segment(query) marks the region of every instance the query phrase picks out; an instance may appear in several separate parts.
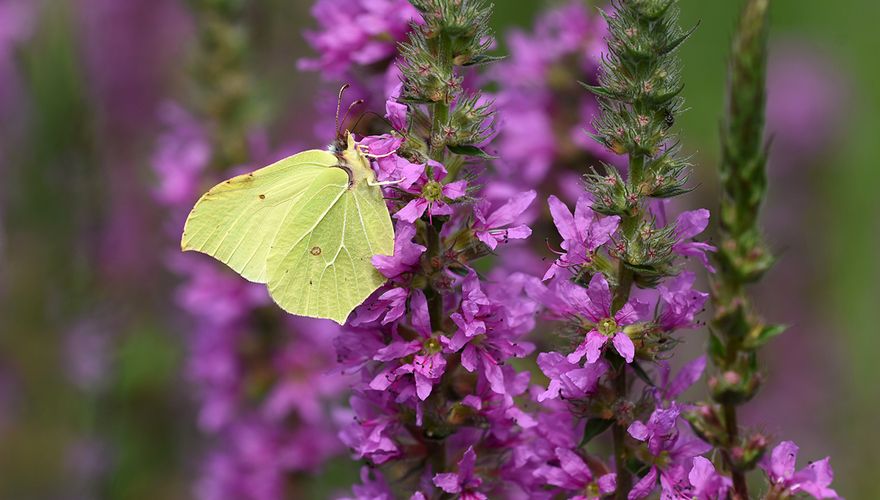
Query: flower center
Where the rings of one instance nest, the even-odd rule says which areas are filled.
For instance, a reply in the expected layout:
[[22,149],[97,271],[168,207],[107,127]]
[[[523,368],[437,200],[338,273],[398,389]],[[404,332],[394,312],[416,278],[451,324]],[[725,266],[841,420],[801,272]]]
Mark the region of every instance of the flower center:
[[598,330],[603,334],[607,336],[612,336],[618,332],[619,330],[617,322],[612,318],[605,318],[599,322],[598,326]]
[[443,195],[442,190],[442,186],[439,182],[435,181],[429,181],[424,187],[422,193],[423,198],[429,201],[436,201],[441,199]]

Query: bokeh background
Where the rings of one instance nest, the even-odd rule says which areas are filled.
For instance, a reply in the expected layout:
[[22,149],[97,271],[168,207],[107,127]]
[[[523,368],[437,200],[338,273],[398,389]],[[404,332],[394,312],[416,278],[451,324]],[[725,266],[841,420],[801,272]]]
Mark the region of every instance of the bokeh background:
[[[168,215],[156,200],[155,153],[170,102],[187,101],[196,26],[184,0],[0,0],[0,429],[0,499],[192,498],[205,454],[219,438],[203,431],[188,365],[190,325],[178,309],[177,276],[169,270]],[[832,455],[838,492],[850,499],[880,499],[876,474],[880,467],[880,378],[877,367],[880,340],[879,198],[880,74],[876,25],[880,4],[867,0],[776,0],[773,9],[769,123],[775,139],[771,190],[765,219],[769,241],[782,260],[757,291],[760,307],[769,319],[792,325],[764,354],[767,385],[749,408],[744,422],[801,445],[803,459]],[[297,70],[297,59],[312,55],[300,32],[315,25],[306,0],[253,0],[243,21],[250,31],[247,64],[266,108],[267,135],[280,143],[314,147],[328,140],[311,136],[314,96],[331,89],[314,74]],[[678,123],[686,150],[693,152],[698,188],[690,203],[714,209],[719,119],[722,110],[727,48],[741,1],[681,0],[683,22],[700,26],[682,52],[688,111]],[[298,498],[325,498],[354,481],[358,468],[342,454],[316,473],[301,474]],[[504,33],[516,27],[528,29],[544,1],[498,0],[495,24],[504,51]],[[697,353],[703,345],[697,332],[687,347]]]

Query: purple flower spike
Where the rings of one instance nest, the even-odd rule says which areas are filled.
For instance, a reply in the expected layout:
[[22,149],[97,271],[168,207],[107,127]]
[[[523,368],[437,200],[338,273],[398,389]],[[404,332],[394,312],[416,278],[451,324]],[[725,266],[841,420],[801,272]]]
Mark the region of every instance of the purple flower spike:
[[769,458],[765,456],[760,467],[766,472],[773,491],[779,494],[793,495],[803,493],[818,499],[839,499],[837,492],[829,487],[834,479],[829,457],[810,464],[799,471],[795,471],[797,456],[799,449],[797,445],[790,441],[783,441],[773,449]]
[[478,477],[474,474],[476,459],[476,455],[472,447],[469,447],[458,464],[458,472],[454,473],[444,473],[436,474],[433,479],[434,484],[439,488],[448,493],[455,494],[459,494],[462,500],[486,500],[488,497],[476,490],[482,485],[482,479]]
[[624,305],[617,313],[612,315],[611,310],[613,296],[608,283],[603,275],[597,273],[592,277],[588,290],[572,284],[569,288],[569,296],[572,304],[577,312],[595,324],[594,328],[588,332],[583,342],[568,357],[568,361],[572,363],[578,363],[585,355],[589,364],[595,363],[601,355],[602,349],[610,339],[616,351],[630,364],[634,359],[635,347],[628,335],[623,331],[623,327],[637,322],[646,312],[644,304],[633,300]]
[[710,215],[709,211],[705,209],[699,209],[681,213],[677,219],[675,225],[675,231],[678,241],[672,248],[674,252],[680,255],[696,257],[704,265],[706,269],[714,274],[715,270],[708,260],[707,252],[715,252],[717,249],[713,246],[702,242],[688,241],[702,233],[708,226]]
[[570,212],[567,206],[555,196],[549,196],[548,201],[554,222],[563,240],[561,247],[564,251],[543,277],[547,280],[557,275],[560,269],[590,263],[594,252],[600,246],[608,242],[619,226],[620,220],[618,216],[599,217],[592,209],[592,203],[588,195],[582,195],[577,202],[574,214]]
[[474,206],[475,221],[473,227],[475,236],[487,245],[490,249],[494,250],[499,242],[505,242],[511,239],[526,239],[533,233],[527,225],[520,225],[504,229],[505,227],[513,224],[531,204],[536,196],[534,189],[514,196],[505,204],[490,213],[491,204],[489,200],[483,199]]

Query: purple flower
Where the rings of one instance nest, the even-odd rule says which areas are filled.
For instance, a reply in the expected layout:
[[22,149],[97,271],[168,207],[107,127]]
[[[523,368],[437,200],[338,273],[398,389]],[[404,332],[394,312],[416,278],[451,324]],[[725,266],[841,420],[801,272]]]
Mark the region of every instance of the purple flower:
[[673,400],[683,393],[701,378],[707,364],[707,360],[706,356],[701,356],[682,366],[675,378],[671,378],[671,368],[667,362],[660,362],[660,378],[658,387],[655,391],[655,399],[658,405],[666,404],[674,406],[681,406]]
[[688,241],[702,233],[708,226],[710,214],[705,208],[681,213],[677,219],[675,225],[675,234],[678,240],[676,244],[673,245],[672,250],[678,254],[686,257],[690,256],[698,258],[708,271],[714,273],[715,269],[709,262],[706,252],[713,252],[717,250],[714,246],[702,242]]
[[654,463],[647,474],[633,487],[628,496],[629,500],[636,500],[647,496],[657,488],[658,476],[664,485],[664,490],[668,491],[680,482],[682,466],[694,457],[710,450],[711,446],[691,435],[680,432],[679,427],[680,409],[674,406],[668,409],[656,409],[652,414],[647,424],[637,421],[633,422],[628,429],[628,433],[636,440],[646,442],[648,451],[652,457],[663,458]]
[[394,496],[392,491],[381,473],[377,470],[365,466],[360,469],[361,484],[352,486],[352,496],[341,497],[339,500],[393,500]]
[[201,176],[208,165],[212,154],[206,133],[198,122],[182,108],[175,104],[169,102],[160,109],[160,119],[166,130],[160,135],[157,149],[152,160],[153,168],[157,175],[159,184],[155,194],[158,201],[168,206],[187,208],[196,201],[203,180]]
[[461,352],[461,365],[470,372],[478,371],[489,381],[493,390],[500,394],[505,394],[505,384],[501,366],[509,357],[524,357],[531,349],[531,345],[515,341],[516,330],[510,328],[505,319],[508,314],[507,309],[489,298],[482,290],[476,273],[471,271],[462,283],[463,298],[461,302],[460,311],[452,314],[451,318],[458,328],[452,338],[440,337],[442,341],[451,352]]
[[707,293],[692,289],[696,277],[694,273],[685,270],[678,276],[664,282],[657,287],[661,303],[658,324],[663,330],[669,332],[684,328],[691,328],[695,326],[694,318],[701,311],[708,297]]
[[688,475],[688,480],[692,488],[687,494],[687,498],[693,498],[697,500],[713,500],[726,497],[728,491],[732,485],[731,479],[718,473],[711,461],[701,456],[693,457],[693,465]]
[[591,263],[593,253],[602,245],[608,242],[619,226],[620,220],[619,216],[599,217],[592,209],[592,203],[589,196],[585,194],[579,198],[573,216],[565,204],[554,196],[550,196],[548,201],[554,222],[563,240],[561,247],[565,251],[548,270],[543,279],[547,280],[557,275],[560,269]]
[[380,391],[384,391],[405,375],[413,375],[416,393],[419,399],[423,401],[429,397],[434,386],[446,370],[446,360],[440,352],[440,342],[433,338],[425,293],[417,289],[412,292],[411,311],[412,325],[421,338],[407,342],[401,340],[393,342],[378,351],[373,359],[377,361],[386,363],[403,358],[411,357],[412,361],[405,362],[395,367],[388,365],[374,377],[370,384],[370,388]]
[[452,215],[453,209],[447,204],[447,200],[455,200],[465,196],[467,189],[467,183],[464,179],[446,184],[442,183],[448,172],[442,165],[437,164],[429,165],[423,167],[423,172],[415,182],[406,191],[417,196],[408,203],[393,216],[398,219],[405,222],[412,223],[419,219],[427,212],[429,217],[436,215]]
[[352,450],[355,458],[359,459],[366,458],[378,465],[386,462],[398,456],[400,451],[394,439],[399,427],[391,393],[380,391],[366,391],[356,390],[350,400],[350,405],[354,415],[352,421],[347,425],[343,427],[339,434],[340,440]]
[[524,239],[529,237],[532,231],[527,225],[521,225],[504,229],[515,222],[529,206],[536,196],[536,192],[533,190],[515,195],[507,203],[491,212],[491,201],[483,199],[474,205],[474,214],[475,220],[473,227],[475,236],[493,250],[497,247],[498,242],[506,242],[510,239]]
[[421,255],[426,251],[426,247],[415,243],[413,239],[416,234],[416,229],[412,224],[402,223],[398,223],[396,227],[395,242],[394,252],[392,256],[376,255],[371,259],[373,264],[386,278],[393,279],[404,273],[413,271],[414,267],[420,262]]
[[434,476],[433,481],[436,486],[447,493],[454,494],[458,494],[460,499],[465,500],[486,500],[488,497],[476,490],[482,485],[482,479],[474,474],[476,459],[476,455],[472,447],[469,447],[458,464],[458,471],[454,473],[441,473]]
[[568,293],[567,297],[575,311],[593,323],[583,342],[567,358],[570,363],[578,363],[585,355],[588,363],[594,363],[599,359],[602,349],[610,339],[616,351],[629,363],[633,361],[635,353],[635,346],[627,334],[623,331],[623,327],[637,322],[645,313],[645,304],[630,299],[615,315],[611,311],[613,296],[607,281],[600,272],[593,276],[587,289],[573,284],[567,285]]
[[763,459],[760,465],[767,475],[773,492],[779,495],[786,495],[807,494],[818,499],[835,499],[839,498],[836,492],[829,487],[834,479],[829,457],[812,463],[798,471],[795,471],[797,456],[799,449],[797,445],[790,441],[783,441],[773,449],[770,456]]
[[305,38],[320,56],[316,59],[304,59],[298,62],[301,69],[320,70],[327,76],[340,79],[353,65],[366,66],[393,58],[397,53],[397,43],[403,41],[410,28],[410,23],[419,19],[418,11],[406,0],[318,0],[312,9],[312,15],[320,23],[320,29],[306,32]]
[[534,475],[549,484],[567,490],[573,490],[581,493],[569,498],[573,500],[590,500],[600,498],[615,491],[616,485],[616,474],[610,473],[595,478],[582,457],[572,450],[565,448],[556,448],[555,453],[559,466],[547,464],[541,465],[534,471]]
[[393,90],[386,102],[386,112],[385,116],[389,121],[394,129],[399,132],[405,132],[408,127],[408,105],[399,102],[399,98],[402,92],[403,84],[401,81]]
[[582,367],[578,364],[571,363],[562,354],[555,352],[539,353],[537,360],[538,365],[542,371],[550,380],[547,390],[537,396],[537,401],[542,402],[546,400],[561,397],[568,400],[585,398],[592,395],[597,388],[600,377],[606,373],[609,367],[608,363],[601,359],[596,362]]

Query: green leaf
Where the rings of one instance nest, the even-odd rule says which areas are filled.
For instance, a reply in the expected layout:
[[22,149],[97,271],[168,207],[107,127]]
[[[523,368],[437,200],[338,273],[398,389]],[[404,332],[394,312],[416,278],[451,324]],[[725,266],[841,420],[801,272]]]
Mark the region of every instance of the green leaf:
[[611,426],[614,422],[614,420],[593,418],[588,420],[585,426],[583,437],[579,446],[584,446],[589,443],[592,439],[601,434]]
[[487,153],[480,148],[476,146],[472,145],[461,145],[453,146],[451,145],[447,147],[451,152],[459,155],[466,156],[475,157],[485,159],[495,159],[498,158]]
[[648,385],[652,387],[656,387],[655,383],[651,379],[649,375],[641,366],[638,362],[634,362],[630,365],[633,370],[640,379]]
[[713,362],[717,366],[723,366],[726,355],[726,347],[719,337],[712,331],[709,336],[709,345],[708,350]]
[[506,56],[477,55],[462,65],[462,66],[467,67],[484,65],[489,64],[500,61],[506,59]]
[[744,344],[745,349],[755,350],[763,346],[771,340],[788,329],[786,325],[770,325],[768,326],[764,326],[757,334],[750,336]]

